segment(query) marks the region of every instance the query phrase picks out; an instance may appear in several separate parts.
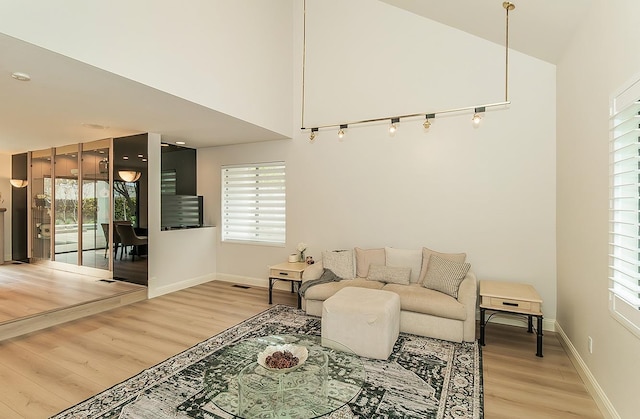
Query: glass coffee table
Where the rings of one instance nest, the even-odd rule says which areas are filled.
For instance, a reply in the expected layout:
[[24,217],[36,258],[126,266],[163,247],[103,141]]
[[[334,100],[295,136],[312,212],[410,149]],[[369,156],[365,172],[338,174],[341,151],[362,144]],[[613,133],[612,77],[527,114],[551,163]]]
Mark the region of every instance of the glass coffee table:
[[[219,409],[232,417],[245,418],[294,418],[299,419],[319,417],[330,413],[342,407],[356,396],[361,389],[366,377],[361,359],[341,344],[317,336],[299,335],[277,335],[249,339],[226,347],[207,368],[204,381],[206,396],[209,402],[200,408],[211,414]],[[308,359],[300,366],[287,372],[273,371],[263,367],[257,363],[257,355],[268,346],[285,344],[303,345],[309,352]]]

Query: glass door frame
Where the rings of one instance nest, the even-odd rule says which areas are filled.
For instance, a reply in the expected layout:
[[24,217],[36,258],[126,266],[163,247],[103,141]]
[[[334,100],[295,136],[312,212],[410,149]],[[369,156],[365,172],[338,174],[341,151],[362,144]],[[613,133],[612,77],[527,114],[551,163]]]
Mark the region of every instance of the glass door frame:
[[[89,274],[94,277],[105,278],[113,278],[113,252],[108,251],[108,269],[102,269],[82,265],[83,259],[82,255],[83,243],[82,232],[83,228],[82,211],[82,187],[84,179],[82,163],[82,157],[84,142],[71,145],[29,152],[27,156],[28,162],[28,183],[27,192],[28,196],[27,215],[28,222],[27,227],[27,255],[30,260],[60,270]],[[55,226],[56,212],[56,189],[55,185],[56,173],[55,160],[57,150],[77,149],[77,180],[79,189],[77,206],[78,218],[77,240],[78,244],[77,259],[75,264],[57,261],[55,257],[55,240],[56,230]],[[49,259],[36,258],[34,254],[34,238],[35,228],[34,224],[33,191],[33,161],[34,155],[40,157],[46,155],[50,156],[51,201],[50,205],[51,217],[51,228]],[[109,163],[108,177],[109,187],[109,208],[108,213],[109,217],[109,236],[107,246],[113,242],[113,165]],[[113,162],[113,138],[95,141],[108,144],[109,151],[108,156],[109,162]]]

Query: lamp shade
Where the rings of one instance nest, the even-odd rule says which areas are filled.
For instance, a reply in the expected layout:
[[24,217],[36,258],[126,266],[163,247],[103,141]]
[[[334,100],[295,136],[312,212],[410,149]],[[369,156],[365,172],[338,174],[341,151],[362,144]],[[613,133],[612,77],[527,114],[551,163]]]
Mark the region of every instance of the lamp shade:
[[118,173],[121,179],[127,182],[134,182],[138,180],[141,176],[141,172],[139,172],[131,170],[119,170]]
[[28,185],[28,181],[27,180],[17,179],[10,179],[10,182],[13,187],[20,188],[26,187]]

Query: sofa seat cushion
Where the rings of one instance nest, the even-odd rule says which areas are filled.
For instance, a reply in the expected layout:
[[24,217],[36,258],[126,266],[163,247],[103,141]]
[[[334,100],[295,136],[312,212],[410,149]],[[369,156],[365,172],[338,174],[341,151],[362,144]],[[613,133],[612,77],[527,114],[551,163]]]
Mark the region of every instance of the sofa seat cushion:
[[[467,317],[465,306],[449,295],[423,287],[419,284],[404,285],[390,284],[386,284],[382,289],[387,291],[391,291],[398,294],[400,298],[401,310],[431,315],[446,318],[465,321]],[[325,284],[329,286],[334,284]]]
[[307,289],[305,293],[305,299],[312,300],[317,300],[324,301],[332,296],[337,292],[342,289],[349,286],[372,289],[381,289],[385,284],[377,281],[370,281],[363,278],[354,278],[356,279],[343,280],[338,282],[334,282],[315,285]]

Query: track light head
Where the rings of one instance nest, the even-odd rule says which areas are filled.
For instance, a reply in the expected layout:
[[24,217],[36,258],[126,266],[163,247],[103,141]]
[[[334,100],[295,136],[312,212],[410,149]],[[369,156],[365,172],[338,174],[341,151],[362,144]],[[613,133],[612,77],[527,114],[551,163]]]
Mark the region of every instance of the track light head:
[[391,118],[391,122],[389,128],[389,132],[392,136],[397,131],[399,120],[400,122],[400,118]]
[[345,131],[344,130],[349,126],[346,124],[341,124],[338,131],[338,138],[341,139],[344,137],[345,133]]
[[424,129],[427,130],[430,128],[432,123],[431,123],[430,119],[434,119],[435,118],[435,114],[428,114],[425,116],[425,120],[423,124]]
[[314,141],[316,138],[316,132],[318,132],[318,128],[311,128],[311,133],[309,138],[310,142],[314,142]]
[[485,112],[485,107],[479,107],[474,109],[474,114],[472,118],[472,122],[474,127],[478,128],[482,120],[482,118],[480,114]]

